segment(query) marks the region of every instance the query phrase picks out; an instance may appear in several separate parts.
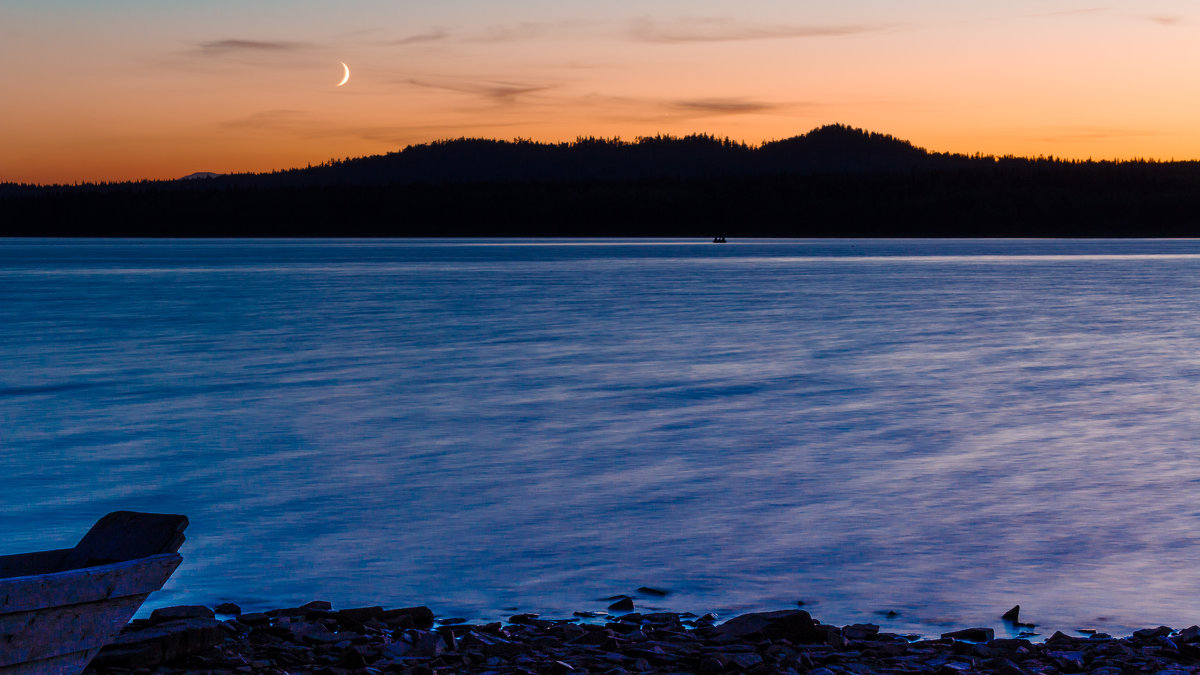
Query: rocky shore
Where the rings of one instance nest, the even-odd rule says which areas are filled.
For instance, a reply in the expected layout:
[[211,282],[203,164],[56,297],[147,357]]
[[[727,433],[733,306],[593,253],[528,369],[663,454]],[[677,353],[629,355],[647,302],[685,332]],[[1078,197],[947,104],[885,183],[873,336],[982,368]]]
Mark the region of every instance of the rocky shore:
[[[720,623],[711,615],[635,612],[630,598],[615,598],[609,613],[581,612],[570,618],[544,619],[532,614],[518,614],[503,622],[475,625],[456,618],[439,618],[427,607],[392,608],[368,607],[335,610],[325,601],[261,613],[243,613],[235,605],[171,607],[157,610],[147,619],[133,621],[113,644],[105,648],[84,673],[90,675],[217,673],[344,675],[399,673],[426,675],[458,673],[531,674],[603,673],[609,675],[652,673],[748,674],[805,673],[816,675],[880,673],[999,674],[1052,673],[1200,673],[1200,627],[1144,629],[1126,637],[1053,635],[1040,644],[1023,639],[996,639],[990,628],[967,628],[927,640],[887,633],[868,623],[837,627],[820,623],[802,609],[745,614]],[[1005,615],[1015,623],[1015,611]]]

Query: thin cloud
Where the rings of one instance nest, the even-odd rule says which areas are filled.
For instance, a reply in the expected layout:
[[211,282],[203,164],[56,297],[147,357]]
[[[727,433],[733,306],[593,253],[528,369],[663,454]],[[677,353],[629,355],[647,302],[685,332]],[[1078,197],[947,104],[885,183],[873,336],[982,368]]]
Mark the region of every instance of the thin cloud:
[[724,98],[711,98],[707,99],[683,100],[674,102],[669,106],[680,111],[698,113],[705,115],[728,115],[751,114],[768,112],[778,109],[780,105],[755,101]]
[[1063,10],[1025,14],[1026,17],[1044,17],[1065,16],[1100,13],[1109,11],[1111,7],[1091,7],[1089,8],[1084,8],[1068,10]]
[[235,39],[226,39],[199,44],[198,50],[203,54],[213,56],[242,53],[274,53],[298,51],[311,47],[311,45],[304,43],[280,41],[266,41]]
[[225,121],[219,124],[224,128],[231,129],[258,130],[287,130],[292,131],[312,125],[315,119],[302,111],[287,109],[273,109],[258,112],[245,117]]
[[488,26],[479,33],[467,38],[469,41],[488,43],[517,42],[556,36],[566,32],[589,26],[592,22],[573,20],[571,21],[539,22],[523,22],[507,24],[499,24]]
[[1174,15],[1153,15],[1145,17],[1148,20],[1163,26],[1174,26],[1181,25],[1186,22],[1182,16]]
[[510,104],[515,102],[519,97],[542,92],[551,89],[551,85],[540,85],[493,81],[434,81],[411,78],[405,82],[414,86],[470,94],[481,96],[499,104]]
[[428,32],[410,35],[390,42],[389,44],[398,46],[434,42],[443,41],[449,39],[451,35],[450,32],[444,29],[436,29]]
[[629,33],[634,39],[656,43],[684,43],[808,38],[844,36],[880,31],[880,26],[857,24],[831,25],[784,25],[749,23],[726,17],[683,17],[667,22],[646,18],[637,19],[629,26]]

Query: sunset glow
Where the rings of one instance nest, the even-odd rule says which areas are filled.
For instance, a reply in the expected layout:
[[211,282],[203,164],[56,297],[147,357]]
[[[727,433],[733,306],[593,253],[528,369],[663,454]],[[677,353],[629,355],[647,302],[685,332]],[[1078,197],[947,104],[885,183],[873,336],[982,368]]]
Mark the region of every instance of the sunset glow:
[[306,0],[190,3],[129,0],[95,3],[60,0],[8,0],[0,5],[0,46],[6,66],[0,74],[0,181],[45,183],[175,178],[194,172],[266,171],[397,150],[407,145],[451,137],[528,138],[545,141],[703,132],[753,143],[792,136],[835,121],[893,135],[933,151],[1094,158],[1200,159],[1200,7],[1182,0],[1119,1],[1102,6],[1066,0],[901,3],[863,0],[790,3],[750,0],[734,4],[712,0],[508,1],[450,0],[435,4],[360,0],[334,4]]

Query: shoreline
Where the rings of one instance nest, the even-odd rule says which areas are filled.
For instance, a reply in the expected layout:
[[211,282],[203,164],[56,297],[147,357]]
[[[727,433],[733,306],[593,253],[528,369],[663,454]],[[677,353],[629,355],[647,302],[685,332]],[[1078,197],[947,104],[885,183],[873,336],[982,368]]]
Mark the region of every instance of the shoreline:
[[[512,615],[507,621],[474,625],[458,618],[437,616],[426,606],[386,609],[380,606],[334,609],[328,602],[316,601],[300,606],[245,614],[234,604],[156,608],[148,619],[136,619],[84,670],[85,675],[181,675],[185,673],[246,673],[268,675],[364,675],[376,673],[489,673],[494,674],[639,673],[750,673],[811,673],[819,675],[846,673],[1009,673],[1048,673],[1200,672],[1200,628],[1151,627],[1116,637],[1101,633],[1079,637],[1056,632],[1040,643],[1023,638],[996,638],[992,628],[962,627],[933,639],[885,632],[877,624],[828,625],[799,608],[743,614],[721,621],[711,614],[635,611],[630,597],[617,596],[607,612],[576,612],[569,618],[545,618],[529,613]],[[1003,616],[1015,626],[1022,626],[1015,608]]]

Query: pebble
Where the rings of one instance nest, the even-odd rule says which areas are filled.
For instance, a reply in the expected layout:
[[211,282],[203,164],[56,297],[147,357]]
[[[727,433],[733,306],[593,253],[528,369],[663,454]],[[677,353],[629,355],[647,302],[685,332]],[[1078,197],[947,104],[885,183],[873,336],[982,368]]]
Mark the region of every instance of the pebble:
[[743,614],[720,624],[687,621],[692,616],[666,612],[612,616],[606,625],[580,623],[578,619],[542,619],[533,614],[514,615],[508,623],[469,624],[435,616],[427,606],[392,609],[373,607],[335,610],[327,603],[314,603],[218,621],[208,608],[194,606],[156,609],[160,621],[136,620],[84,671],[86,675],[181,675],[197,673],[247,673],[251,675],[374,675],[380,673],[513,675],[594,673],[612,675],[686,673],[748,675],[811,673],[817,675],[928,673],[946,675],[996,673],[1011,675],[1075,673],[1200,673],[1200,626],[1176,631],[1164,626],[1141,630],[1128,637],[1074,637],[1058,632],[1041,644],[1022,639],[994,639],[990,628],[972,628],[949,632],[936,640],[919,640],[880,631],[876,624],[857,624],[840,627],[821,623],[801,609]]

